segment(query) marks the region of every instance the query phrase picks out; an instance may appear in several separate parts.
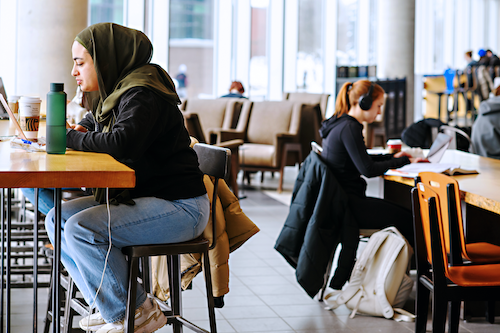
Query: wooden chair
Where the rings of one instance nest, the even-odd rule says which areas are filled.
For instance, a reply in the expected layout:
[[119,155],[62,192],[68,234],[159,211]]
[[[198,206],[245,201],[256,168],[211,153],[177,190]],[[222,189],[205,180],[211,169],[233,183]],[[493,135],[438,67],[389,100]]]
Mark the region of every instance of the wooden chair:
[[[438,194],[428,186],[419,182],[412,192],[412,205],[414,221],[416,262],[417,266],[416,314],[415,333],[421,333],[426,332],[426,327],[430,292],[432,292],[432,332],[445,332],[446,315],[449,314],[448,327],[448,332],[458,332],[459,322],[460,305],[462,300],[486,300],[490,306],[496,300],[500,299],[500,278],[498,274],[500,270],[500,264],[470,265],[456,264],[448,259],[445,243],[445,237],[453,239],[454,235],[445,236],[449,231],[443,227],[439,198]],[[460,242],[457,247],[451,246],[451,257],[456,258],[461,256]],[[488,319],[491,323],[494,318],[490,315]],[[457,228],[451,228],[454,234]]]
[[[216,239],[214,238],[211,245],[206,238],[199,237],[190,241],[179,243],[132,246],[125,247],[121,250],[128,257],[129,269],[129,281],[127,307],[125,321],[125,332],[134,332],[134,319],[136,294],[139,258],[161,255],[166,255],[169,268],[171,311],[167,316],[168,322],[173,324],[174,333],[182,332],[182,326],[201,333],[208,332],[190,322],[182,316],[181,296],[180,263],[179,255],[189,253],[203,253],[204,267],[210,267],[208,251],[215,247]],[[230,153],[228,149],[205,144],[195,144],[194,149],[198,156],[199,165],[203,173],[215,178],[213,198],[217,198],[218,180],[224,178],[228,172],[230,160]],[[216,325],[210,269],[204,269],[210,326],[210,332],[216,332]],[[212,200],[211,213],[211,219],[215,222],[217,200]],[[212,223],[213,235],[216,235],[216,223]]]
[[419,175],[421,182],[432,189],[437,194],[440,206],[443,226],[446,230],[450,230],[451,227],[456,228],[455,233],[458,237],[451,239],[447,236],[452,233],[445,233],[445,244],[448,254],[451,248],[451,243],[460,244],[462,253],[460,258],[449,258],[459,262],[463,259],[475,263],[500,263],[500,246],[485,242],[467,243],[465,238],[461,207],[460,202],[460,196],[459,185],[456,179],[446,175],[432,172],[421,172]]

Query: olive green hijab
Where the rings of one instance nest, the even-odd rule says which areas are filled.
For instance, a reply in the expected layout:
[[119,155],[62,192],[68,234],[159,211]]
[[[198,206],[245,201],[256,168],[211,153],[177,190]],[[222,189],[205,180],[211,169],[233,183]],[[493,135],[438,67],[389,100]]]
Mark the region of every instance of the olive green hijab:
[[[79,33],[75,39],[86,48],[93,60],[98,81],[99,91],[85,94],[89,99],[87,103],[94,115],[97,122],[103,125],[103,132],[110,132],[115,120],[112,111],[118,104],[121,96],[128,90],[134,87],[145,87],[151,90],[173,105],[179,105],[180,101],[171,78],[165,70],[156,64],[150,64],[153,49],[150,40],[143,32],[112,23],[100,23],[90,26]],[[112,198],[111,203],[116,204],[120,203],[133,204],[130,198],[128,190],[118,189],[110,189],[109,197]],[[101,203],[107,202],[104,189],[95,189],[94,194],[95,200]]]
[[123,93],[134,87],[146,87],[153,91],[171,104],[178,105],[180,101],[171,78],[165,70],[156,64],[150,64],[153,51],[152,44],[146,35],[142,32],[112,23],[99,23],[90,26],[79,33],[75,39],[86,48],[93,60],[98,79],[99,95],[90,104],[96,120],[104,126],[104,132],[109,132],[114,123],[112,110],[118,103]]

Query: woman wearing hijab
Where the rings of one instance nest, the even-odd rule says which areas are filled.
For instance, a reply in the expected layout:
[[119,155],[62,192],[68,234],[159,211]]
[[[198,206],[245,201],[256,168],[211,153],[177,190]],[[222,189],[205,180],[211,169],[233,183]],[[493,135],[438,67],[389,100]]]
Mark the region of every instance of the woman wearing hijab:
[[[198,165],[196,153],[189,147],[190,139],[178,106],[180,102],[170,77],[160,66],[150,63],[152,55],[152,44],[142,32],[111,23],[101,23],[90,26],[78,34],[72,46],[74,65],[71,73],[86,96],[92,111],[77,125],[67,131],[67,146],[75,150],[106,153],[135,170],[136,186],[130,189],[109,189],[95,189],[93,196],[76,199],[64,203],[62,207],[62,229],[61,260],[89,304],[95,304],[99,312],[80,321],[82,329],[110,333],[122,332],[127,298],[127,261],[121,250],[122,246],[180,242],[195,238],[202,233],[208,221],[209,202]],[[151,300],[138,284],[135,332],[153,332],[165,324],[167,320],[155,302]],[[54,209],[46,217],[46,226],[50,239],[54,241]],[[110,223],[106,204],[109,199]]]
[[413,245],[413,235],[412,216],[410,211],[383,199],[366,197],[366,181],[360,176],[372,177],[381,176],[389,169],[401,167],[412,162],[427,161],[422,158],[414,158],[405,152],[399,152],[393,155],[368,155],[362,133],[363,127],[362,122],[372,123],[380,112],[384,101],[384,89],[378,85],[367,80],[360,80],[354,83],[344,83],[337,97],[334,115],[323,122],[320,132],[323,139],[323,150],[321,155],[332,171],[341,186],[348,196],[349,205],[360,229],[380,229],[390,226],[395,226]]

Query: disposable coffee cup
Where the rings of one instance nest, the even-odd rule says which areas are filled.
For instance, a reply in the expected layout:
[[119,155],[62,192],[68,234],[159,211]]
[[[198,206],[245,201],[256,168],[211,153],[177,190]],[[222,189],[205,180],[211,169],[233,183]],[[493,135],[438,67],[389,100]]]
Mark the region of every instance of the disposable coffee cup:
[[20,126],[29,141],[37,141],[39,126],[40,111],[41,99],[38,97],[22,96],[19,101],[19,120]]
[[10,96],[8,99],[8,104],[17,121],[19,121],[19,102],[20,96]]
[[[16,120],[19,124],[19,100],[20,96],[10,96],[8,99],[8,104],[15,118],[15,122]],[[14,120],[9,118],[9,135],[17,135],[19,134],[16,126]]]
[[387,141],[387,146],[390,154],[394,154],[400,152],[402,147],[402,141],[399,139],[392,139]]

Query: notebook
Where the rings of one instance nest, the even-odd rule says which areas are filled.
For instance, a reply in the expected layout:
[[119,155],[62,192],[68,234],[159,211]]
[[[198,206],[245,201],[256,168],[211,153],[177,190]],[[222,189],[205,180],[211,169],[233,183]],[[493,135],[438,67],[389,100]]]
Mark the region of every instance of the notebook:
[[470,170],[462,169],[460,165],[447,163],[439,163],[442,158],[452,139],[452,137],[446,134],[439,133],[436,139],[431,146],[427,155],[427,158],[430,163],[414,163],[408,164],[398,169],[391,169],[386,172],[385,175],[398,176],[410,178],[414,178],[421,172],[431,172],[442,173],[450,175],[463,174],[477,174],[477,170]]

